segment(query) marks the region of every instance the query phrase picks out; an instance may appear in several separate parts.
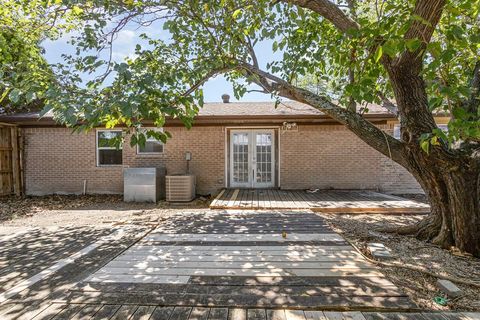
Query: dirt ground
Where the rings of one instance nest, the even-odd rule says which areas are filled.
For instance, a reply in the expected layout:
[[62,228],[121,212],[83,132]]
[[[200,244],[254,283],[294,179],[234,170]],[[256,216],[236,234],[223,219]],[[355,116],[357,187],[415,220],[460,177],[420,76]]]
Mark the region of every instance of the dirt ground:
[[170,215],[184,211],[199,210],[208,208],[209,199],[198,199],[189,203],[179,204],[172,204],[162,201],[155,204],[143,203],[124,203],[120,195],[88,195],[84,196],[62,195],[51,195],[53,196],[19,198],[15,197],[6,197],[0,198],[0,233],[15,232],[24,228],[36,228],[58,226],[99,226],[111,224],[153,221],[164,219]]
[[[380,232],[387,227],[393,227],[407,225],[418,221],[425,216],[419,215],[383,215],[379,214],[369,215],[365,214],[355,215],[321,214],[333,228],[361,250],[365,255],[370,256],[365,246],[370,242],[382,243],[390,249],[395,258],[389,262],[410,266],[421,267],[435,274],[453,276],[457,278],[465,279],[480,284],[480,260],[466,255],[462,255],[454,251],[448,251],[428,243],[410,237]],[[436,297],[444,295],[437,289],[435,278],[420,272],[397,267],[389,268],[381,266],[382,270],[392,282],[403,290],[421,307],[434,310],[447,310],[480,311],[480,289],[476,287],[457,284],[463,291],[464,295],[456,299],[451,299],[446,306],[439,305],[432,300]]]

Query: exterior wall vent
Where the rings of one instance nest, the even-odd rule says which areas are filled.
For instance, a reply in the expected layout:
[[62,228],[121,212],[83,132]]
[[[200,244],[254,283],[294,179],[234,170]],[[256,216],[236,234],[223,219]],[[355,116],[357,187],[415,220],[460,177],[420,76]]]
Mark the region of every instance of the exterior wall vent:
[[192,201],[195,197],[195,175],[166,175],[166,200],[170,202],[187,202]]

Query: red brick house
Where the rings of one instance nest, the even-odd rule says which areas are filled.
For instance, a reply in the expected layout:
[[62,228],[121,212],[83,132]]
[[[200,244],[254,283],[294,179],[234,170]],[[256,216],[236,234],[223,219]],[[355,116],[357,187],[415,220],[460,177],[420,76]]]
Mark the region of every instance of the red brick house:
[[[31,195],[39,195],[55,193],[82,193],[86,185],[86,193],[123,193],[123,169],[127,167],[165,167],[167,174],[186,173],[185,152],[191,152],[190,170],[196,177],[198,194],[213,194],[226,187],[301,189],[314,187],[321,189],[370,189],[390,193],[417,193],[422,191],[412,176],[401,167],[367,145],[336,121],[309,106],[289,101],[275,109],[274,102],[242,103],[206,103],[196,118],[193,128],[188,131],[177,119],[168,120],[164,129],[172,133],[172,138],[164,145],[156,141],[148,141],[145,148],[131,147],[127,142],[120,151],[110,148],[103,142],[122,132],[121,128],[110,130],[99,128],[88,133],[72,133],[71,129],[58,125],[48,115],[42,118],[36,113],[19,114],[0,117],[0,121],[17,124],[23,137],[23,162],[25,193]],[[389,134],[393,134],[397,120],[395,116],[379,106],[369,106],[369,111],[365,117]]]

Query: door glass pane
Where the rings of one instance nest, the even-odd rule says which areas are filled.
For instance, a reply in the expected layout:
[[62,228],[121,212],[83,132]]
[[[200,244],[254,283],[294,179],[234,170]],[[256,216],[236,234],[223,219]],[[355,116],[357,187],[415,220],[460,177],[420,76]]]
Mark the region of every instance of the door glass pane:
[[270,183],[272,180],[272,167],[271,163],[272,143],[272,133],[257,133],[256,136],[256,183]]
[[233,146],[232,150],[233,156],[233,182],[238,183],[248,183],[248,133],[234,133],[232,136],[233,141]]

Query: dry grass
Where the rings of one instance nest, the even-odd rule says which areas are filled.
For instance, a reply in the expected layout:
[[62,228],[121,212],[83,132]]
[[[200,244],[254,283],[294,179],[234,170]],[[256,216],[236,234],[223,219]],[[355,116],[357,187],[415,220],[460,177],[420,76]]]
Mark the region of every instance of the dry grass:
[[[334,229],[359,248],[365,255],[369,255],[365,245],[369,242],[380,242],[390,249],[395,257],[396,262],[406,265],[421,267],[436,274],[452,276],[477,282],[480,282],[480,260],[466,255],[461,255],[453,251],[445,250],[431,244],[418,240],[413,237],[402,236],[380,232],[387,227],[399,227],[414,223],[425,217],[420,215],[381,215],[377,214],[347,215],[321,214]],[[474,287],[456,284],[465,292],[461,298],[451,299],[445,307],[438,305],[432,299],[443,294],[435,287],[437,279],[420,272],[399,268],[381,268],[390,280],[403,290],[422,308],[437,310],[457,310],[480,311],[480,289]]]

